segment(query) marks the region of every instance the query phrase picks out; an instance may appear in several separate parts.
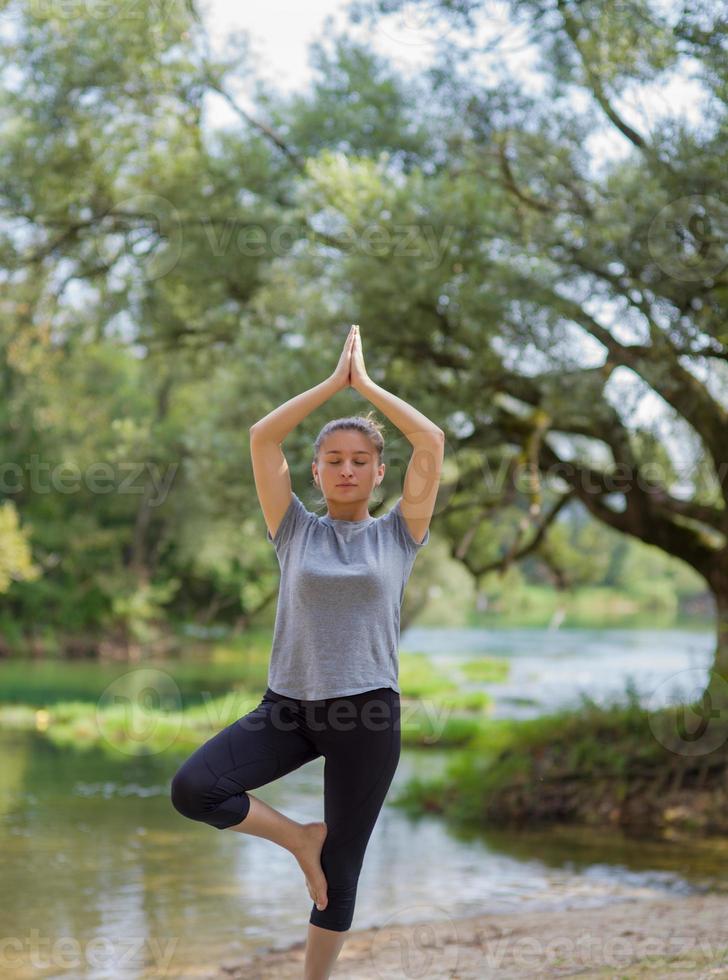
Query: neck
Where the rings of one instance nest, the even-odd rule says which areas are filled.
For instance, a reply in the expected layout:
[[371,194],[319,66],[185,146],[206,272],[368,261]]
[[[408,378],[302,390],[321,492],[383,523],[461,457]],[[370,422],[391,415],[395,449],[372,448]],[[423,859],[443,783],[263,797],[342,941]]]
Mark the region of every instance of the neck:
[[327,516],[333,520],[358,521],[367,520],[370,516],[366,501],[361,501],[347,506],[343,505],[327,505]]

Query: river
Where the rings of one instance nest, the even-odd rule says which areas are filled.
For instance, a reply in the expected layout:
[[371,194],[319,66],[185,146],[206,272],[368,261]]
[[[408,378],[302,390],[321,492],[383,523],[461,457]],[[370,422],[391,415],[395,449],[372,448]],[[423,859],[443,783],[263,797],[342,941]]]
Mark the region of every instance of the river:
[[[206,976],[222,962],[261,947],[282,946],[305,936],[311,901],[294,857],[264,839],[215,829],[185,819],[170,806],[169,781],[178,761],[165,753],[115,762],[97,750],[78,752],[54,747],[38,733],[1,733],[0,850],[3,872],[0,968],[4,977],[130,978]],[[559,828],[539,832],[455,834],[435,815],[412,819],[387,802],[371,837],[360,880],[353,928],[494,911],[596,905],[662,893],[728,889],[728,880],[710,847],[630,841],[617,834]],[[494,716],[529,716],[574,702],[580,690],[602,699],[621,690],[631,676],[648,698],[708,668],[714,640],[710,632],[618,630],[444,630],[415,627],[402,636],[401,651],[420,651],[455,672],[463,660],[485,654],[508,657],[512,670],[506,683],[481,685],[495,696]],[[323,819],[322,757],[255,793],[299,821]],[[388,801],[412,775],[429,775],[447,762],[447,751],[403,749]]]

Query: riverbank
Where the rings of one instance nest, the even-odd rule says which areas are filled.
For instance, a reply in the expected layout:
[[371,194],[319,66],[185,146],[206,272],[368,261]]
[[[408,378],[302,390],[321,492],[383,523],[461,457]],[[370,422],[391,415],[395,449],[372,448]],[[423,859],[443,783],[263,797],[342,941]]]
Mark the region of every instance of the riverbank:
[[[394,918],[383,927],[351,932],[337,962],[331,980],[407,980],[425,977],[430,980],[483,980],[490,977],[507,980],[577,976],[582,980],[627,980],[650,977],[677,980],[728,976],[728,895],[694,895],[622,902],[599,908],[483,915],[458,919],[448,918],[444,907],[441,918],[404,923]],[[230,980],[300,980],[303,975],[304,941],[284,948],[261,953],[248,960],[224,962],[213,976]]]
[[701,729],[702,702],[673,704],[653,709],[644,706],[634,688],[625,699],[599,704],[585,697],[581,706],[521,720],[484,720],[464,750],[454,754],[445,772],[409,783],[395,801],[413,814],[438,813],[454,825],[487,829],[565,825],[619,830],[633,836],[670,840],[713,837],[724,842],[728,839],[728,713],[717,710]]

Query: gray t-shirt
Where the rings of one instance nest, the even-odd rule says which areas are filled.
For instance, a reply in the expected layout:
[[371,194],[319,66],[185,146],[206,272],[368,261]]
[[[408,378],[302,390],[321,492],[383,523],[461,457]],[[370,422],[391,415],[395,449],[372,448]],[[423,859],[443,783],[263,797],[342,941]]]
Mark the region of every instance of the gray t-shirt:
[[430,528],[420,544],[412,536],[400,510],[402,496],[386,514],[357,521],[339,520],[309,512],[295,493],[273,538],[268,529],[266,536],[276,550],[281,572],[268,680],[271,691],[306,701],[361,693],[381,687],[390,687],[398,692],[400,613],[405,587],[419,550],[430,541]]

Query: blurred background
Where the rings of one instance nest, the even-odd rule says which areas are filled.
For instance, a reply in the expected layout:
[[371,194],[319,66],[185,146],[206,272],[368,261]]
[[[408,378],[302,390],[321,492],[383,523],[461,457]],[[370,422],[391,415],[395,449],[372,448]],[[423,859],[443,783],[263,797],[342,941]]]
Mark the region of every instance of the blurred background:
[[[181,817],[169,803],[169,778],[192,749],[257,704],[265,686],[280,572],[253,485],[247,429],[265,413],[332,373],[352,321],[360,323],[368,374],[446,430],[446,456],[430,544],[417,556],[401,620],[402,759],[362,870],[354,928],[507,909],[556,908],[724,888],[728,685],[728,267],[726,6],[650,0],[454,0],[241,4],[184,0],[11,0],[0,7],[0,329],[2,484],[0,507],[0,846],[5,882],[0,908],[4,976],[217,976],[222,964],[303,938],[311,900],[292,856],[257,838],[214,833]],[[371,407],[351,389],[314,411],[283,443],[294,489],[313,511],[312,440],[326,420]],[[259,791],[297,820],[322,819],[322,759]],[[385,417],[387,474],[370,512],[383,515],[399,496],[411,446]]]

